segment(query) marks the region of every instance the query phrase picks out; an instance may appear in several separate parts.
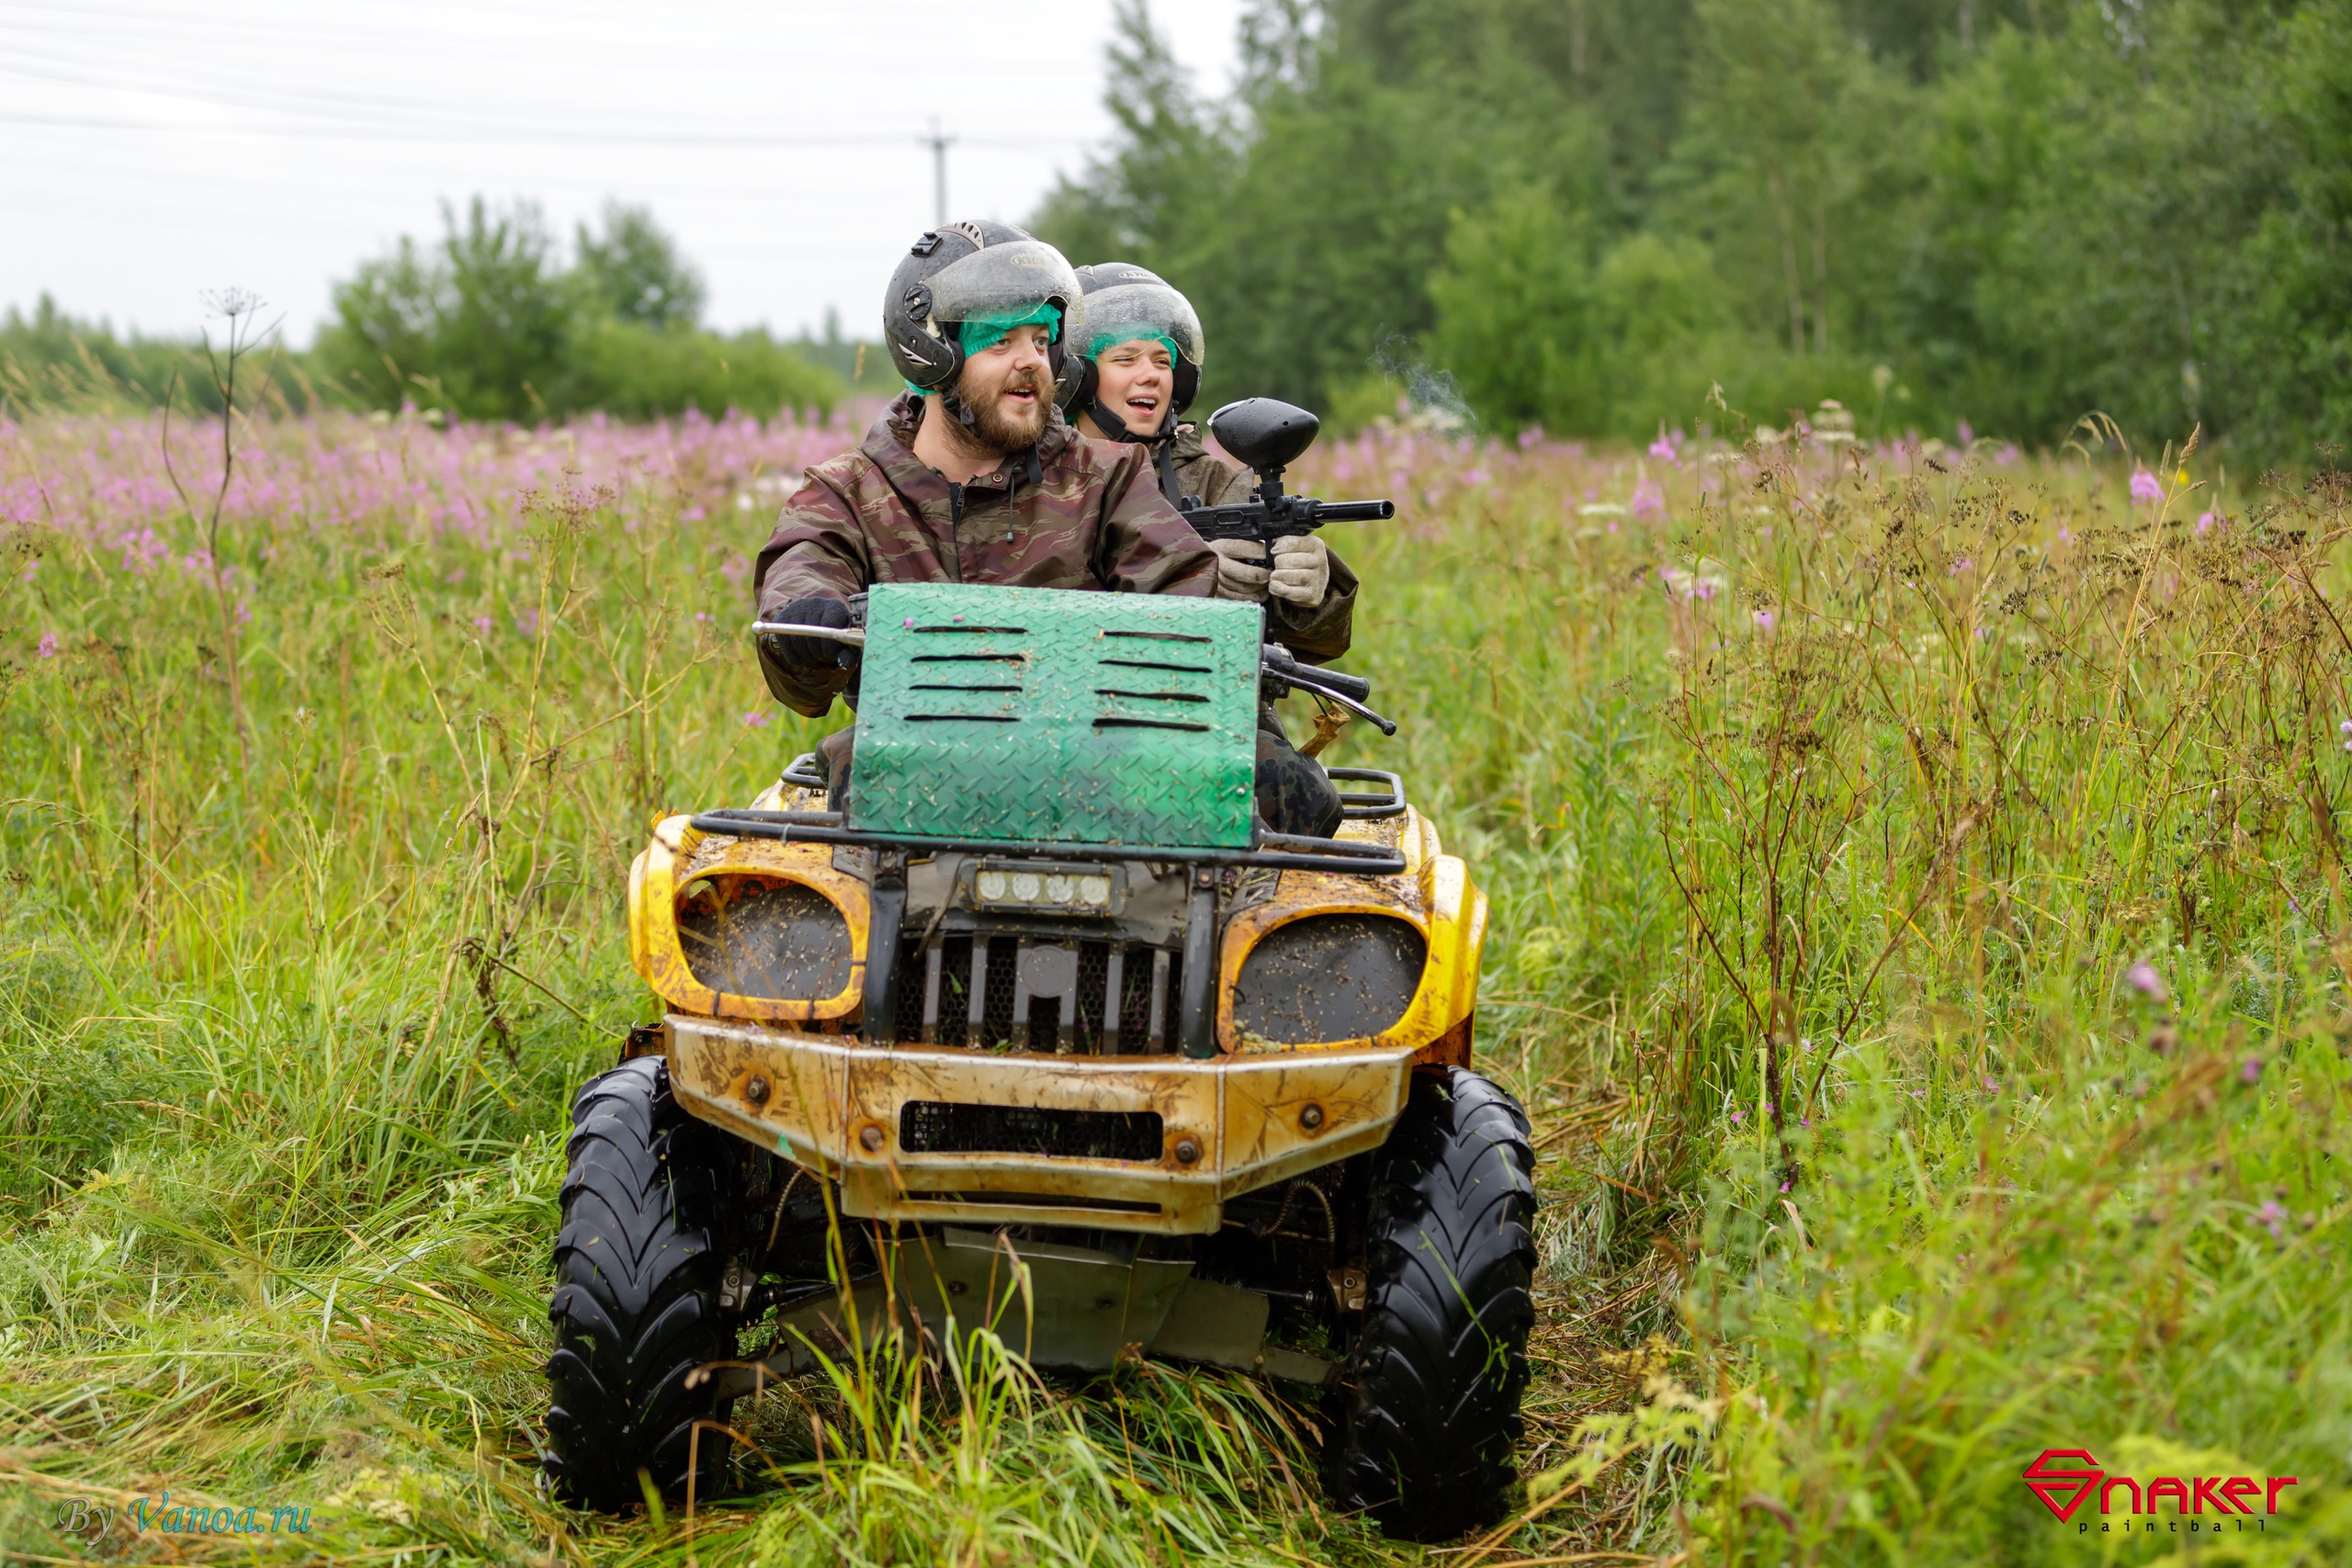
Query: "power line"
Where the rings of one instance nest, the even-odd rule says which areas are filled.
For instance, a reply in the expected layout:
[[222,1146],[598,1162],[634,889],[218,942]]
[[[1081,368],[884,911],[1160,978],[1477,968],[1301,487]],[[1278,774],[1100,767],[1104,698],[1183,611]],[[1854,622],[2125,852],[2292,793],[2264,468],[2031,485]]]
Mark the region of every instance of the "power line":
[[[71,129],[159,132],[174,135],[298,136],[344,141],[387,141],[476,144],[497,141],[530,144],[774,148],[883,147],[902,145],[898,135],[889,133],[780,133],[748,130],[717,130],[703,132],[605,131],[533,127],[454,127],[447,124],[406,126],[194,124],[0,111],[0,123]],[[1001,151],[1067,149],[1081,143],[1078,137],[972,138],[973,147]]]

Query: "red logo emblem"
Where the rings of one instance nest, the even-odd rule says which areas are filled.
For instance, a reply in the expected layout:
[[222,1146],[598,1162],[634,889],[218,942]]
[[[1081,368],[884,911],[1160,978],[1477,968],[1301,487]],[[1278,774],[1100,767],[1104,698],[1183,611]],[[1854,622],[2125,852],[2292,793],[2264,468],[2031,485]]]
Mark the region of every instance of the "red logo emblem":
[[2105,1473],[2087,1450],[2045,1450],[2023,1472],[2027,1484],[2060,1521],[2069,1520],[2098,1487]]

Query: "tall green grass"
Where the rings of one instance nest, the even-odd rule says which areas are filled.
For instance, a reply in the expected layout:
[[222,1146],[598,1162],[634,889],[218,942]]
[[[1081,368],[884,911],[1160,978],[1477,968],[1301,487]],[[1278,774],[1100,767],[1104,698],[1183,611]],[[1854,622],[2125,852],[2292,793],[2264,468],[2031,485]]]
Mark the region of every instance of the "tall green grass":
[[[2352,1329],[2345,1296],[2344,768],[2343,491],[2335,479],[2225,491],[2195,457],[2157,465],[2163,500],[2128,501],[2119,466],[1785,445],[1644,458],[1551,446],[1472,448],[1380,431],[1321,455],[1322,494],[1396,493],[1407,525],[1336,539],[1367,582],[1356,657],[1401,736],[1343,738],[1340,757],[1396,767],[1493,899],[1478,1051],[1535,1114],[1546,1204],[1524,1516],[1462,1557],[1393,1546],[1320,1505],[1307,1408],[1277,1388],[1161,1367],[1082,1388],[1037,1379],[984,1339],[952,1363],[906,1361],[887,1345],[738,1414],[752,1447],[744,1495],[617,1522],[562,1510],[536,1486],[544,1310],[568,1098],[654,1007],[626,967],[621,876],[657,812],[748,797],[822,728],[773,709],[742,652],[742,561],[799,452],[846,434],[624,449],[590,433],[432,432],[399,422],[241,429],[245,477],[222,534],[230,586],[182,565],[199,532],[145,476],[155,429],[60,422],[6,430],[0,460],[15,511],[0,761],[0,1547],[49,1558],[502,1562],[2143,1562],[2184,1550],[2182,1536],[2077,1537],[2018,1478],[2043,1448],[2088,1447],[2111,1470],[2299,1475],[2264,1533],[2188,1544],[2256,1561],[2329,1562],[2351,1540]],[[161,1497],[184,1506],[311,1505],[308,1537],[62,1536],[57,1505]],[[358,492],[337,476],[370,463],[410,488]]]

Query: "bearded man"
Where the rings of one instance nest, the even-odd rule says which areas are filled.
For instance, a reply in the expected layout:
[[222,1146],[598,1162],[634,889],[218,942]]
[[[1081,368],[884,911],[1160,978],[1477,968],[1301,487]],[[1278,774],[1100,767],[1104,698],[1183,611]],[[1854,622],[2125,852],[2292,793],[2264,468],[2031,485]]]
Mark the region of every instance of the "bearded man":
[[[1082,289],[1060,253],[1008,224],[964,221],[922,235],[897,268],[884,299],[884,337],[907,389],[871,427],[858,449],[808,469],[806,482],[786,502],[756,565],[757,607],[763,620],[847,627],[849,598],[879,581],[938,581],[1211,595],[1218,561],[1159,493],[1147,451],[1102,447],[1074,435],[1056,407],[1060,377],[1076,373],[1064,344],[1082,321]],[[809,637],[765,636],[758,643],[761,663],[773,694],[796,712],[819,716],[853,683],[837,645]]]

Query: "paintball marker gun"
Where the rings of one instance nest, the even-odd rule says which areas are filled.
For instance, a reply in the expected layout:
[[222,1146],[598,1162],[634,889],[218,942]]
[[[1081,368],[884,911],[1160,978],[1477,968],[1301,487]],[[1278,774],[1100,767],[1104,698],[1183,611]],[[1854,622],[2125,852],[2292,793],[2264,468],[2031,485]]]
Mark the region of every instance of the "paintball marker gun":
[[1395,516],[1395,504],[1387,500],[1335,502],[1283,492],[1283,470],[1311,445],[1320,427],[1314,413],[1272,399],[1256,398],[1227,404],[1210,415],[1209,430],[1221,446],[1256,472],[1260,480],[1251,502],[1204,507],[1189,497],[1180,503],[1183,515],[1202,539],[1250,539],[1270,547],[1278,538],[1301,535],[1331,522],[1386,520]]

